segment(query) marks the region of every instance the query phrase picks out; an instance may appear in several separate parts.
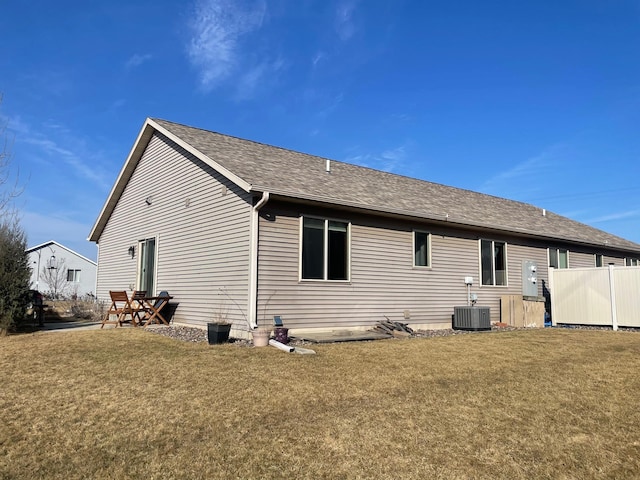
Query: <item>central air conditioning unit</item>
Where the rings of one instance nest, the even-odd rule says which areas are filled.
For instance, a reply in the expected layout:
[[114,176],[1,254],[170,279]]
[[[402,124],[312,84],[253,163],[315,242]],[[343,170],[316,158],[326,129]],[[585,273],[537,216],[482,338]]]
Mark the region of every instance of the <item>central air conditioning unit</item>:
[[468,306],[454,306],[453,325],[453,329],[462,330],[482,331],[491,329],[490,316],[490,307]]

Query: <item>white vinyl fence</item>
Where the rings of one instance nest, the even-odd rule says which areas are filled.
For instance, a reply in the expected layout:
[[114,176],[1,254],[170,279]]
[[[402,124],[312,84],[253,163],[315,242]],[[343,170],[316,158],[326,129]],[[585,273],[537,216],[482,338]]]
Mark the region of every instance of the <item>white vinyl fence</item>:
[[549,269],[549,283],[551,296],[552,314],[552,324],[611,325],[615,331],[619,326],[626,327],[640,327],[640,267],[616,267],[611,265],[607,268]]

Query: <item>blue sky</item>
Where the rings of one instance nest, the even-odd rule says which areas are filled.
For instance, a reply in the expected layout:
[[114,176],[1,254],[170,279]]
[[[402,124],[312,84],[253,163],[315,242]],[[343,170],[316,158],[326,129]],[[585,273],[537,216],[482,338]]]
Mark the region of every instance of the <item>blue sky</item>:
[[0,9],[0,91],[4,96],[0,111],[12,138],[13,167],[25,188],[17,203],[31,246],[53,239],[95,260],[97,248],[86,239],[146,117],[156,117],[343,161],[530,203],[640,243],[640,0],[439,1],[275,0],[109,1],[37,1],[3,3]]

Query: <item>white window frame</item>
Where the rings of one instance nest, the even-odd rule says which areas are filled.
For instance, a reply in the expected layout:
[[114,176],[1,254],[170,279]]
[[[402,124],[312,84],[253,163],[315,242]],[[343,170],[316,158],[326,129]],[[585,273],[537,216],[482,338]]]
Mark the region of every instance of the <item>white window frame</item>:
[[[414,268],[419,269],[431,269],[432,267],[431,248],[432,250],[432,236],[430,232],[422,230],[412,230],[412,264]],[[416,234],[425,234],[427,237],[427,265],[416,265]]]
[[625,266],[640,266],[640,259],[632,257],[625,257]]
[[[506,241],[482,238],[478,240],[479,275],[478,275],[480,287],[494,287],[503,288],[508,287],[508,245]],[[491,263],[493,284],[483,284],[482,259],[482,242],[484,241],[491,242],[491,250],[492,254]],[[505,273],[504,284],[496,284],[495,257],[495,244],[496,242],[504,245],[504,257]]]
[[[67,271],[67,282],[75,283],[79,283],[80,281],[80,274],[81,270],[79,269],[68,268]],[[73,272],[72,278],[73,279],[69,280],[69,273]]]
[[[567,264],[566,269],[570,269],[570,250],[566,248],[551,248],[551,247],[547,249],[547,265],[551,268],[563,269],[563,268],[559,266],[560,264],[560,251],[566,251],[567,260]],[[551,251],[555,251],[557,260],[558,260],[558,267],[552,267],[551,264]]]
[[147,292],[147,296],[155,296],[156,292],[159,291],[157,283],[158,277],[157,272],[158,274],[159,244],[159,235],[149,236],[137,241],[137,249],[136,253],[137,257],[136,278],[136,290],[142,290],[142,263],[143,259],[142,252],[142,244],[150,240],[155,240],[154,263],[153,281],[154,283],[153,287],[154,291],[152,292]]
[[[335,283],[351,283],[351,222],[343,219],[333,218],[311,215],[301,215],[299,222],[299,282],[312,282]],[[304,219],[306,218],[320,220],[324,221],[323,238],[323,257],[324,261],[323,268],[323,279],[311,279],[303,278],[303,268],[302,264],[303,260],[303,251]],[[330,221],[343,223],[347,225],[347,252],[346,259],[347,279],[328,279],[328,269],[329,254],[328,250],[329,244],[328,240],[329,230],[328,226]]]
[[[598,253],[594,254],[594,264],[596,268],[604,267],[605,266],[604,261],[604,255],[602,254],[596,254]],[[600,259],[600,265],[598,265],[598,259]]]

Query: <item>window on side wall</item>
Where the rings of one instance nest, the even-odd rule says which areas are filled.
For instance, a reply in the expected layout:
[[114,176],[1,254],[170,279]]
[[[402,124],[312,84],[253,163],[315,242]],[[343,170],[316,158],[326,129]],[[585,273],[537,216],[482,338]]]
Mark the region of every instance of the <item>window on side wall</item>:
[[70,282],[80,282],[80,270],[78,269],[68,269],[67,272],[67,281]]
[[507,286],[507,262],[506,243],[502,242],[487,240],[480,240],[480,247],[481,279],[482,285],[491,286]]
[[557,249],[549,248],[549,266],[558,269],[564,269],[568,268],[569,262],[569,254],[568,250],[564,249]]
[[625,258],[625,266],[639,266],[640,264],[640,260],[637,258]]
[[595,267],[603,267],[604,263],[602,254],[595,254]]
[[413,238],[414,264],[415,267],[431,267],[431,236],[429,233],[418,231],[413,231]]
[[301,280],[321,280],[344,281],[349,281],[350,250],[349,245],[350,224],[346,222],[309,217],[302,217],[301,252]]

